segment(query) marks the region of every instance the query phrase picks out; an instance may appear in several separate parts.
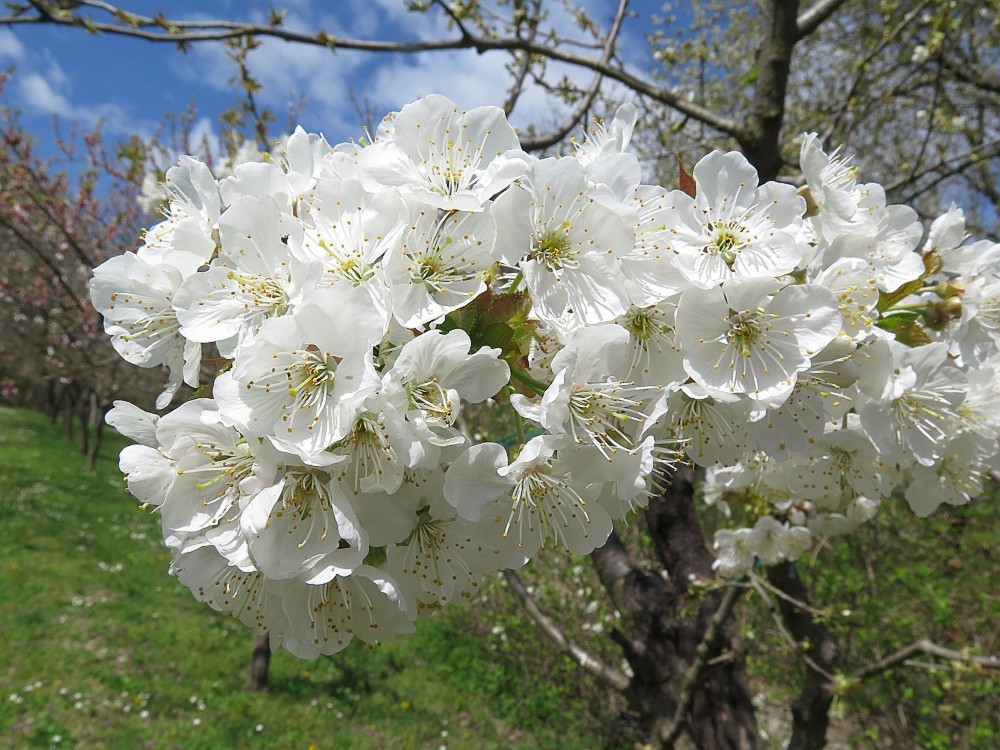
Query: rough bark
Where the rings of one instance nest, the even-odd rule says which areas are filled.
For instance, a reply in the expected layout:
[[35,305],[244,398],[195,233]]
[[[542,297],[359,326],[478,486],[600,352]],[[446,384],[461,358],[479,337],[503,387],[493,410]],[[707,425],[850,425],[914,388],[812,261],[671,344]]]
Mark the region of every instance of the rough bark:
[[738,139],[741,147],[748,159],[758,170],[761,182],[775,179],[783,165],[780,147],[780,135],[784,116],[788,81],[794,47],[800,36],[798,21],[799,0],[771,0],[767,34],[760,47],[756,63],[757,77],[751,106]]
[[829,723],[829,712],[833,699],[828,677],[816,669],[817,666],[828,674],[834,673],[839,655],[838,642],[831,632],[808,611],[794,604],[790,599],[809,604],[808,589],[797,573],[794,563],[784,562],[768,569],[768,580],[790,598],[777,598],[778,608],[788,630],[801,646],[806,657],[816,665],[805,664],[801,692],[792,705],[792,733],[788,750],[822,750],[826,745],[826,735]]
[[724,595],[718,590],[699,598],[692,595],[690,575],[699,581],[712,580],[712,559],[694,513],[693,476],[689,469],[679,470],[670,489],[652,501],[645,516],[656,548],[668,572],[667,578],[642,566],[631,557],[621,540],[614,533],[606,545],[592,554],[597,572],[623,617],[627,632],[612,635],[621,646],[634,674],[628,693],[629,705],[649,735],[654,747],[695,748],[702,750],[754,750],[759,747],[759,734],[746,678],[743,647],[734,621],[724,621],[714,642],[709,644],[710,654],[691,688],[690,709],[677,740],[664,744],[674,724],[674,714],[684,689],[684,680]]

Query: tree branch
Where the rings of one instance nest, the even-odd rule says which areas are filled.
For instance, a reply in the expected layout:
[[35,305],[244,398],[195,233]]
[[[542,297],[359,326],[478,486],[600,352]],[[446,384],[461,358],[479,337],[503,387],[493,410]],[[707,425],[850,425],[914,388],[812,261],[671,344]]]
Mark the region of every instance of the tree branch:
[[919,654],[923,654],[950,660],[976,664],[985,669],[994,670],[1000,670],[1000,657],[979,657],[944,647],[924,639],[905,646],[892,654],[866,667],[849,679],[853,681],[860,682],[877,675],[905,662],[912,656]]
[[787,87],[794,47],[799,38],[797,15],[799,0],[771,0],[769,26],[759,52],[756,64],[758,74],[750,107],[745,120],[742,134],[736,137],[749,161],[756,167],[762,181],[774,179],[783,165],[779,139],[785,112]]
[[[599,91],[604,77],[602,73],[597,73],[578,105],[563,123],[552,132],[542,136],[520,138],[522,147],[525,151],[540,150],[556,144],[562,140],[586,115]],[[626,13],[628,0],[619,0],[619,7],[605,42],[601,59],[602,63],[607,64],[611,59],[614,52],[615,43]]]
[[[807,666],[804,671],[801,690],[792,707],[792,730],[788,750],[821,750],[825,745],[833,694],[829,689],[830,683],[835,681],[836,666],[839,656],[838,642],[822,622],[791,602],[796,601],[808,602],[808,591],[793,562],[786,561],[768,568],[768,578],[789,597],[776,601],[785,627],[778,627],[801,655]],[[754,585],[772,612],[774,605],[761,585]]]
[[896,40],[905,28],[918,18],[931,0],[921,0],[889,33],[884,35],[880,42],[865,56],[857,66],[857,72],[846,95],[842,101],[842,105],[833,117],[821,137],[821,141],[827,141],[837,129],[843,118],[850,109],[854,99],[862,82],[864,81],[866,68],[888,45]]
[[630,682],[626,676],[606,665],[570,639],[541,609],[537,602],[531,595],[518,575],[512,570],[503,570],[504,578],[521,599],[528,613],[545,635],[582,668],[596,677],[604,684],[620,692],[627,690]]
[[86,28],[93,33],[105,33],[156,42],[184,45],[197,42],[222,41],[242,37],[272,38],[313,46],[383,53],[409,53],[472,49],[479,53],[490,51],[519,51],[591,70],[624,85],[639,94],[682,113],[719,131],[739,139],[744,134],[744,127],[735,121],[688,100],[683,94],[641,78],[604,60],[568,51],[565,45],[548,45],[514,37],[491,37],[469,33],[457,38],[405,42],[370,39],[339,38],[322,31],[312,34],[293,31],[279,26],[218,20],[200,21],[180,21],[162,17],[152,18],[129,13],[116,6],[91,0],[81,5],[130,19],[128,23],[108,23],[65,12],[54,13],[49,5],[38,0],[35,4],[36,9],[45,8],[47,14],[28,16],[16,14],[0,17],[0,25],[9,27],[44,24]]
[[[507,98],[502,108],[506,116],[510,116],[523,91],[524,83],[531,68],[531,55],[525,52],[520,54],[520,62],[518,66]],[[540,0],[533,0],[532,17],[535,21],[530,24],[529,41],[534,42],[537,36],[539,25],[537,20],[541,12]],[[515,33],[518,33],[518,26],[515,26]]]
[[970,165],[983,162],[1000,156],[1000,138],[982,144],[961,154],[943,160],[919,172],[910,179],[900,180],[886,187],[886,192],[889,196],[906,185],[916,181],[929,174],[948,167],[927,184],[917,188],[900,200],[904,203],[909,203],[914,199],[935,187],[946,179],[965,170]]
[[819,0],[813,6],[799,15],[797,19],[797,38],[801,39],[812,33],[828,18],[847,2],[847,0]]
[[695,658],[684,675],[681,690],[670,726],[662,730],[659,744],[663,747],[672,747],[674,742],[679,738],[682,732],[694,699],[695,689],[709,660],[713,645],[719,634],[724,623],[729,616],[736,602],[743,595],[743,590],[735,585],[727,589],[718,608],[709,622],[703,637],[696,650]]
[[944,67],[958,80],[990,93],[1000,94],[1000,80],[988,77],[988,74],[974,66],[957,63],[942,56],[941,61]]
[[[751,575],[750,579],[754,588],[761,597],[782,638],[801,658],[808,667],[831,682],[835,680],[835,675],[827,670],[810,657],[807,651],[799,640],[791,633],[782,620],[780,611],[766,591],[760,578],[755,575]],[[798,601],[792,596],[782,595],[783,599],[790,603]],[[798,605],[792,604],[796,609]]]

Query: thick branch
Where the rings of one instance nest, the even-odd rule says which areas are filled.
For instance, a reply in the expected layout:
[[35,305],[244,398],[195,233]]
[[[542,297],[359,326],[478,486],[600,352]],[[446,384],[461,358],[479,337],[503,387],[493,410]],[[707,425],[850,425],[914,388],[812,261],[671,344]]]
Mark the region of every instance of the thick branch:
[[606,665],[574,642],[542,611],[537,602],[531,595],[518,575],[513,570],[503,570],[505,579],[522,601],[526,610],[544,634],[575,662],[606,685],[620,692],[624,692],[629,686],[629,679],[623,674]]
[[797,19],[797,32],[798,40],[814,32],[816,28],[837,11],[842,6],[848,1],[846,0],[820,0],[811,7],[799,15]]
[[784,116],[788,81],[794,47],[799,38],[799,30],[797,16],[799,1],[795,0],[771,0],[770,7],[769,27],[759,53],[756,65],[758,73],[753,97],[741,136],[737,137],[749,161],[757,168],[762,181],[774,179],[782,165],[779,137]]
[[709,622],[703,637],[696,650],[695,660],[690,665],[683,678],[681,692],[673,716],[671,725],[663,730],[660,737],[661,747],[672,747],[681,734],[694,700],[696,687],[708,662],[714,643],[733,607],[744,591],[733,585],[726,591],[718,608]]
[[839,657],[839,647],[836,639],[825,626],[808,611],[798,607],[792,601],[808,602],[808,592],[793,562],[783,562],[768,569],[768,577],[777,588],[787,594],[788,598],[780,598],[777,603],[783,620],[808,665],[804,672],[801,692],[792,707],[793,722],[789,750],[822,750],[825,746],[833,695],[828,686],[836,670],[836,663]]

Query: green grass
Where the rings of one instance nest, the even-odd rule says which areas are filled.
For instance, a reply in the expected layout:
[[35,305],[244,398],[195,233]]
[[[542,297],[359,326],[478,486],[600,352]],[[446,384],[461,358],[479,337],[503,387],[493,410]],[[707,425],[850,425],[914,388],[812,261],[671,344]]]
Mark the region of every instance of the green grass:
[[[551,648],[504,586],[487,585],[488,600],[472,609],[455,609],[418,623],[416,635],[375,648],[354,644],[338,656],[306,663],[280,651],[272,661],[270,693],[254,694],[243,689],[252,636],[246,628],[196,602],[168,573],[156,516],[140,511],[126,492],[116,465],[123,440],[111,437],[94,473],[83,471],[84,457],[39,414],[0,408],[0,697],[0,748],[265,748],[363,750],[370,748],[632,748],[636,735],[620,718],[621,702]],[[886,501],[877,519],[851,538],[835,540],[798,566],[841,645],[846,674],[920,637],[978,654],[1000,653],[997,541],[1000,524],[1000,493],[920,520],[898,501]],[[894,670],[836,698],[830,747],[992,750],[1000,745],[1000,694],[992,674],[909,667]],[[607,606],[590,610],[602,594],[586,562],[549,555],[522,572],[547,611],[555,613],[573,637],[611,665],[622,657],[605,632],[619,623]],[[772,734],[767,747],[779,747],[801,676],[799,664],[756,599],[741,609],[753,689],[760,699],[760,724]]]
[[83,471],[84,457],[40,414],[0,408],[0,645],[0,748],[179,748],[194,750],[221,748],[467,748],[566,748],[597,748],[607,741],[579,716],[570,694],[525,676],[517,658],[495,650],[468,625],[469,613],[460,609],[419,623],[416,636],[372,649],[356,643],[336,657],[306,663],[282,652],[273,655],[270,693],[256,694],[243,690],[252,637],[249,630],[200,604],[167,572],[168,558],[160,541],[157,517],[139,510],[125,491],[116,460],[124,441],[110,436],[94,472]]

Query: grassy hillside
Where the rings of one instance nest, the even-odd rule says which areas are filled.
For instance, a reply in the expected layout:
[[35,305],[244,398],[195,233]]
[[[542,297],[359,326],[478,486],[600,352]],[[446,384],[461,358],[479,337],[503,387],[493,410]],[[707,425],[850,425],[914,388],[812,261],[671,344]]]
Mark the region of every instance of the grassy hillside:
[[156,517],[140,511],[126,493],[116,462],[122,442],[110,439],[94,473],[83,472],[83,458],[40,414],[0,408],[0,708],[0,748],[180,748],[191,750],[222,748],[452,748],[563,748],[572,736],[574,748],[601,747],[602,739],[574,718],[583,714],[565,692],[538,682],[526,684],[521,664],[493,651],[468,628],[468,612],[461,610],[420,623],[416,636],[371,649],[357,643],[335,658],[304,662],[282,652],[272,659],[272,692],[254,695],[243,690],[251,643],[250,631],[201,605],[169,574]]

